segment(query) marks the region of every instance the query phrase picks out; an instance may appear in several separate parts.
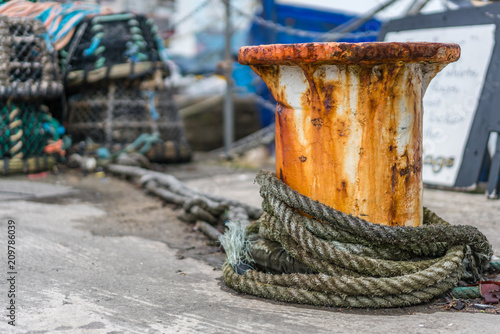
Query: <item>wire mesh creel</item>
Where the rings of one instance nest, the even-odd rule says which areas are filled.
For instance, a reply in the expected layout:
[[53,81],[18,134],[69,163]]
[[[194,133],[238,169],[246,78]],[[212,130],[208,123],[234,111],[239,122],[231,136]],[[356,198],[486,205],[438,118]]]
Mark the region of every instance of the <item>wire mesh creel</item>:
[[0,98],[20,98],[24,99],[33,98],[51,98],[60,97],[63,91],[63,87],[57,64],[57,56],[54,51],[50,51],[47,42],[45,29],[39,21],[26,18],[20,18],[0,17]]
[[60,51],[61,68],[65,74],[65,81],[68,86],[76,86],[107,79],[127,78],[132,79],[150,75],[158,68],[162,66],[160,54],[163,48],[163,42],[157,33],[157,29],[152,19],[148,19],[144,16],[130,13],[117,14],[93,17],[82,20],[77,27],[75,35],[67,46]]
[[191,158],[191,150],[186,139],[183,123],[179,116],[170,91],[162,84],[163,77],[159,70],[156,77],[160,79],[161,85],[156,85],[154,77],[147,80],[142,79],[128,80],[106,80],[85,88],[81,87],[74,93],[68,96],[68,108],[69,112],[68,127],[68,133],[72,135],[73,142],[88,141],[108,147],[112,151],[116,151],[135,141],[143,133],[158,133],[163,142],[161,146],[155,144],[147,156],[152,161],[164,162],[173,161],[185,161]]

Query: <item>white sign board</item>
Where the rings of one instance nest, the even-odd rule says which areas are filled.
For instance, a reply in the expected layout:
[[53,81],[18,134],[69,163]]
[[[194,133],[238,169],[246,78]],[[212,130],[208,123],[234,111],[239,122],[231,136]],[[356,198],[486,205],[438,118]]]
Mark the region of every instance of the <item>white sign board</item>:
[[426,92],[423,102],[424,111],[423,120],[423,150],[424,162],[422,179],[424,183],[447,186],[454,186],[462,160],[469,133],[481,93],[494,46],[495,24],[469,26],[447,27],[396,32],[389,32],[385,37],[385,41],[400,42],[412,42],[423,41],[428,42],[455,43],[461,46],[461,57],[457,62],[450,64],[433,79]]

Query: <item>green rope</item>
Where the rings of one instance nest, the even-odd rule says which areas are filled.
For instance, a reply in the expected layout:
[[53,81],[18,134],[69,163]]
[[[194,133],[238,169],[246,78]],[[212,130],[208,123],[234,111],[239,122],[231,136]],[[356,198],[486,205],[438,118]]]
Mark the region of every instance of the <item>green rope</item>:
[[490,267],[491,269],[496,271],[500,271],[500,262],[490,262]]
[[479,286],[475,286],[473,287],[457,287],[453,288],[451,292],[451,296],[454,298],[461,299],[470,299],[481,298],[482,296],[481,295],[480,288]]
[[143,133],[130,144],[123,149],[115,153],[110,157],[113,159],[117,158],[120,154],[125,153],[132,153],[136,152],[145,155],[151,148],[154,144],[162,142],[161,138],[159,137],[159,133],[147,134],[149,133]]
[[[482,297],[481,292],[480,286],[473,286],[471,287],[456,287],[452,289],[451,293],[452,297],[459,299],[471,299],[480,298]],[[496,272],[500,271],[500,262],[496,262],[494,261],[489,263],[489,269]]]
[[[468,278],[479,280],[488,267],[492,252],[491,246],[484,235],[472,226],[452,226],[424,207],[424,225],[420,227],[392,227],[370,223],[359,218],[350,216],[304,196],[291,189],[269,172],[260,171],[256,179],[261,186],[264,213],[259,220],[248,228],[246,239],[260,241],[249,244],[243,240],[237,243],[249,249],[238,250],[238,254],[250,253],[253,261],[241,258],[237,265],[234,260],[225,264],[223,274],[226,285],[238,291],[276,300],[324,306],[351,307],[397,307],[417,304],[428,301],[456,286],[459,279]],[[272,255],[281,263],[270,266]],[[232,253],[236,247],[225,247],[227,252]],[[228,254],[228,258],[234,258],[234,254]],[[292,262],[295,269],[289,269]]]

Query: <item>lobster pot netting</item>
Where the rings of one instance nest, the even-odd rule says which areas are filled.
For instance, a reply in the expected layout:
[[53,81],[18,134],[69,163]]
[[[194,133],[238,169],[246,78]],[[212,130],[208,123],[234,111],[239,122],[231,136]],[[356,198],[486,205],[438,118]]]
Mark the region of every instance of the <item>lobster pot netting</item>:
[[0,102],[0,154],[2,158],[28,158],[43,155],[43,150],[49,139],[53,139],[55,131],[59,130],[54,125],[54,120],[48,112],[48,108],[45,105],[22,102],[14,103],[10,102]]
[[7,174],[21,172],[29,173],[48,169],[55,162],[54,158],[47,155],[47,147],[57,141],[64,132],[64,128],[53,118],[47,105],[55,106],[63,96],[63,87],[58,65],[57,55],[48,41],[46,31],[41,22],[28,18],[0,17],[0,170],[0,174]]
[[47,43],[47,37],[45,29],[39,21],[26,18],[16,18],[0,17],[0,99],[15,98],[25,99],[30,98],[42,98],[46,99],[60,97],[63,92],[63,88],[57,64],[57,55]]
[[140,79],[134,80],[118,80],[104,81],[86,88],[80,88],[78,92],[68,97],[68,108],[69,112],[68,133],[72,135],[73,142],[88,141],[108,147],[112,151],[116,151],[133,142],[142,134],[146,133],[150,134],[158,133],[163,142],[154,146],[147,155],[151,161],[182,161],[189,160],[191,153],[185,137],[184,127],[176,109],[169,89],[159,89],[153,85],[148,85]]
[[161,63],[160,53],[163,48],[163,42],[157,34],[157,28],[154,24],[152,19],[148,19],[144,16],[131,13],[124,13],[83,19],[76,28],[76,34],[68,45],[60,51],[61,65],[63,72],[67,73],[65,80],[67,85],[72,86],[79,85],[89,82],[95,82],[105,79],[114,79],[126,77],[134,78],[151,75]]

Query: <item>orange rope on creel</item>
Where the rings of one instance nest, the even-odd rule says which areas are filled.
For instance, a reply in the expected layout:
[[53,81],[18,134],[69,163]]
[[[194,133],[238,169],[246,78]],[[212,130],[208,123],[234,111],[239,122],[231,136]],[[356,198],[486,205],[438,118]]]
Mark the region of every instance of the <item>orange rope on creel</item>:
[[66,46],[69,42],[73,36],[74,32],[75,32],[76,28],[72,28],[65,36],[57,41],[58,42],[53,43],[53,45],[56,50],[60,50]]
[[59,4],[55,2],[39,3],[32,3],[27,1],[21,0],[16,0],[8,3],[4,5],[0,8],[0,13],[5,16],[28,16],[33,14],[37,14],[43,11]]
[[64,140],[60,139],[55,142],[50,144],[48,144],[44,147],[43,151],[48,154],[53,154],[57,153],[61,156],[65,156],[66,152],[66,151],[62,149],[63,145],[63,141]]

